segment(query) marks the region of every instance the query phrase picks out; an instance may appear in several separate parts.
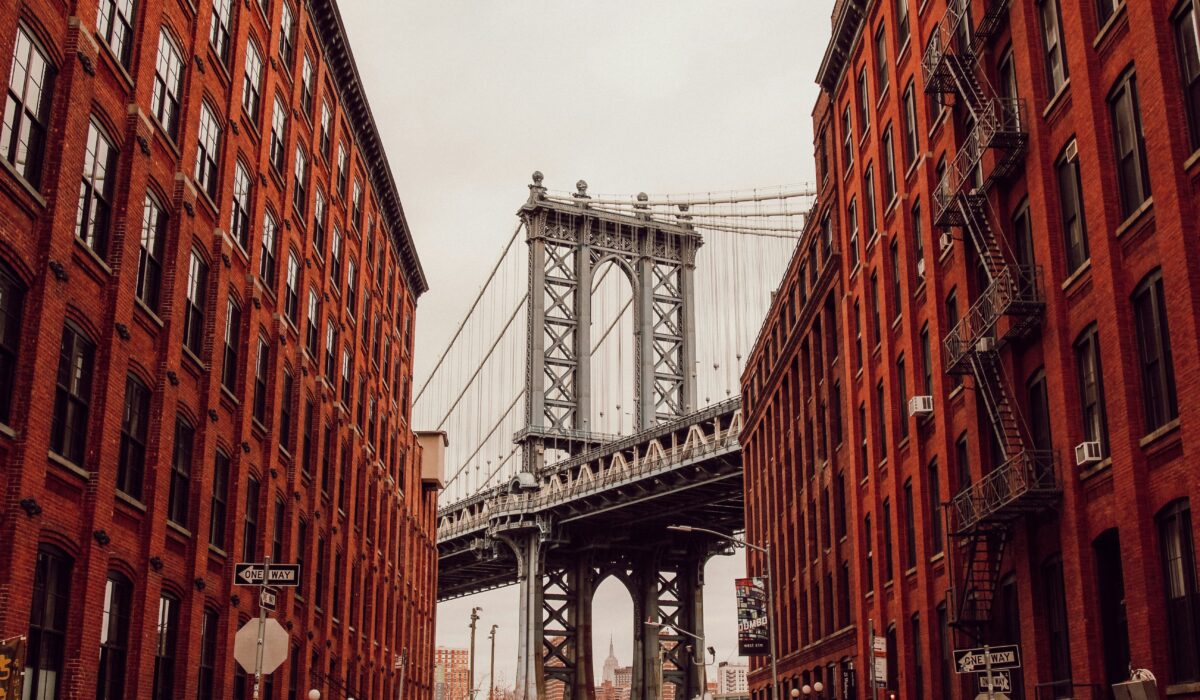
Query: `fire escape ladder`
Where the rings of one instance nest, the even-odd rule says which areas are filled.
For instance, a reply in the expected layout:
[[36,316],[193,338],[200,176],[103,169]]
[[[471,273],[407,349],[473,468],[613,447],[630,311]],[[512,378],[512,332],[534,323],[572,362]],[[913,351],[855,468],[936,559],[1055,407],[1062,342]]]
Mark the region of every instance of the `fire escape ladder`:
[[976,251],[984,265],[989,281],[993,283],[1004,275],[1006,269],[1012,266],[1011,256],[1006,242],[1002,242],[991,225],[986,195],[975,191],[963,193],[957,198],[960,211],[964,224],[964,228],[970,236]]
[[1023,452],[1028,442],[1025,437],[1029,433],[1015,404],[1010,400],[1007,385],[1000,363],[999,353],[994,348],[988,349],[980,348],[994,342],[986,336],[977,341],[976,351],[971,354],[972,373],[975,378],[976,389],[982,399],[1006,460],[1012,460]]
[[973,119],[977,123],[988,116],[984,112],[989,103],[988,95],[992,92],[981,83],[975,68],[975,62],[973,54],[965,53],[948,53],[944,59],[947,69],[955,87],[955,92],[964,102]]
[[1003,527],[978,528],[962,545],[964,560],[962,564],[963,574],[954,625],[979,638],[984,627],[989,623],[1002,571],[1003,558],[1008,539],[1008,529]]

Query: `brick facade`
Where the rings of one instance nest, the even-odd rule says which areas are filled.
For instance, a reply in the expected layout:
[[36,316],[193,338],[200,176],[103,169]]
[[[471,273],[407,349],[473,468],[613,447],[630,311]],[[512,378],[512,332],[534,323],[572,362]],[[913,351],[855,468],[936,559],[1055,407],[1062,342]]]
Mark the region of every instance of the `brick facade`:
[[[940,184],[972,132],[967,98],[926,95],[925,52],[948,10],[946,1],[836,2],[832,38],[818,77],[823,89],[813,112],[819,198],[742,377],[748,418],[743,437],[749,539],[774,547],[782,693],[821,679],[828,697],[845,698],[844,678],[855,678],[855,697],[871,697],[871,633],[889,639],[887,689],[899,698],[975,696],[975,677],[953,673],[946,652],[987,643],[1020,643],[1022,663],[1013,697],[1111,697],[1110,682],[1126,679],[1128,666],[1150,669],[1173,696],[1200,697],[1194,650],[1195,538],[1185,506],[1200,495],[1187,449],[1200,443],[1192,391],[1200,378],[1200,250],[1195,243],[1200,187],[1200,144],[1189,138],[1189,114],[1176,33],[1193,2],[1060,2],[1061,88],[1055,89],[1054,55],[1046,50],[1044,3],[971,1],[973,70],[990,94],[1019,98],[1023,142],[1013,172],[989,178],[1001,159],[994,144],[982,158],[980,186],[967,184],[965,199],[985,193],[991,229],[1024,269],[1038,270],[1037,321],[1025,336],[1000,337],[1001,383],[1027,427],[1030,444],[1053,455],[1055,495],[1049,504],[1016,514],[994,533],[1002,548],[988,625],[957,625],[970,543],[958,505],[1013,467],[995,435],[978,373],[951,374],[951,340],[963,338],[957,319],[986,317],[992,294],[985,255],[962,226],[935,226]],[[1148,183],[1144,197],[1130,196],[1138,168],[1123,170],[1115,106],[1133,74]],[[1095,438],[1086,426],[1082,350],[1091,338],[1099,353],[1102,459],[1077,467],[1074,446]],[[1069,208],[1060,182],[1060,164],[1078,164],[1086,247],[1081,256],[1068,245]],[[1154,334],[1134,309],[1155,294],[1160,273],[1168,352],[1149,363]],[[763,658],[751,667],[752,697],[768,698],[771,669]],[[1166,376],[1179,401],[1149,401],[1149,375]],[[932,415],[910,416],[907,398],[932,396]],[[895,197],[887,195],[888,128],[895,160]],[[1172,547],[1172,532],[1186,532],[1184,551]],[[907,125],[915,122],[916,149],[907,148]],[[911,84],[914,97],[911,117],[904,94]],[[969,357],[993,352],[972,344]],[[906,8],[909,39],[898,14]]]
[[[30,634],[31,660],[58,673],[56,680],[32,669],[25,679],[43,696],[145,698],[250,697],[232,655],[233,633],[257,613],[254,589],[233,586],[233,564],[248,559],[303,563],[300,589],[282,589],[276,615],[291,636],[291,657],[270,679],[265,697],[302,698],[314,686],[326,697],[396,698],[396,657],[406,655],[405,697],[432,698],[436,489],[422,479],[420,450],[409,423],[414,311],[425,280],[334,0],[164,0],[59,2],[31,0],[12,4],[0,17],[0,73],[6,77],[8,104],[37,90],[10,76],[28,76],[29,40],[51,65],[42,121],[46,133],[44,158],[28,166],[6,127],[0,167],[0,280],[4,281],[4,346],[13,352],[0,387],[10,405],[0,424],[0,638]],[[126,430],[131,381],[148,390],[136,426]],[[84,340],[78,366],[63,361],[65,330]],[[155,232],[161,279],[156,285],[142,246]],[[166,223],[146,228],[148,196],[161,211]],[[91,156],[99,134],[116,150],[108,160]],[[337,330],[329,373],[325,357],[327,325]],[[164,44],[172,44],[180,63],[164,72]],[[34,583],[64,597],[56,613]],[[215,150],[203,147],[206,121],[216,128]],[[286,128],[272,133],[276,99]],[[344,149],[346,185],[339,186],[340,150]],[[325,202],[324,222],[316,221],[318,191]]]

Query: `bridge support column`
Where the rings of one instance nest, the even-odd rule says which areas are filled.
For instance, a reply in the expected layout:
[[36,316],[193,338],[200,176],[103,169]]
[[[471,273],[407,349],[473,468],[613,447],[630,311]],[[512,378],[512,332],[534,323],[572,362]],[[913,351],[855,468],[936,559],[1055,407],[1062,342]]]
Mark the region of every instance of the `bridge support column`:
[[[670,556],[646,557],[638,563],[634,574],[635,606],[634,660],[631,697],[641,700],[662,700],[665,684],[674,685],[674,697],[678,700],[688,700],[702,696],[706,689],[705,667],[702,660],[707,645],[685,633],[691,633],[703,638],[703,569],[708,557],[708,550],[689,549],[684,552],[672,552]],[[644,624],[647,620],[658,623],[663,627]]]
[[543,544],[538,529],[504,536],[504,540],[513,550],[517,559],[519,596],[518,615],[518,637],[515,700],[539,700],[545,697],[542,645],[543,641],[543,599],[542,570]]
[[593,700],[595,693],[592,646],[592,604],[595,578],[590,556],[581,553],[561,566],[548,566],[543,586],[543,669],[547,682],[562,683],[564,700]]

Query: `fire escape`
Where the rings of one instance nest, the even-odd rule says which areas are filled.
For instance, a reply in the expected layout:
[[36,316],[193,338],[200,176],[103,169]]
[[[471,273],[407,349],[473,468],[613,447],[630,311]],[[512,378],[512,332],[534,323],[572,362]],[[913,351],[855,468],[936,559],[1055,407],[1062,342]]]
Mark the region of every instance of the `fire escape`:
[[927,93],[952,96],[956,105],[964,109],[968,131],[933,195],[934,225],[962,229],[964,243],[976,253],[988,284],[944,341],[947,372],[972,375],[975,389],[993,427],[1004,458],[986,476],[955,494],[950,509],[950,532],[959,540],[964,561],[954,583],[955,626],[981,638],[990,623],[1005,548],[1014,524],[1026,514],[1052,507],[1059,494],[1051,451],[1036,449],[1007,379],[1000,353],[1006,345],[1035,331],[1044,312],[1037,267],[1019,264],[991,211],[987,192],[1022,166],[1027,142],[1024,106],[1019,99],[996,96],[978,62],[979,53],[997,33],[1007,15],[1009,0],[986,0],[984,17],[972,28],[969,0],[951,0],[921,62]]

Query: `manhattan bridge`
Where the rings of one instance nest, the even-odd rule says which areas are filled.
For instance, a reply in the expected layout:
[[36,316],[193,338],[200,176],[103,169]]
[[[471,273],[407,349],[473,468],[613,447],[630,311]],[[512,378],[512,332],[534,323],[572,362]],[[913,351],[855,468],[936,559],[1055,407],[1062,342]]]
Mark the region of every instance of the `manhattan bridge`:
[[739,375],[772,296],[790,260],[814,197],[809,187],[783,187],[721,194],[608,196],[589,194],[582,180],[572,192],[552,192],[535,172],[519,220],[480,291],[413,400],[418,426],[448,432],[447,479],[439,507],[439,601],[515,584],[519,610],[517,700],[544,699],[551,684],[559,684],[565,700],[593,698],[592,597],[599,583],[611,575],[625,586],[633,601],[632,698],[658,700],[669,683],[678,699],[703,695],[703,663],[684,631],[702,636],[703,569],[707,559],[730,548],[719,538],[668,531],[668,525],[694,525],[730,534],[744,528]]

